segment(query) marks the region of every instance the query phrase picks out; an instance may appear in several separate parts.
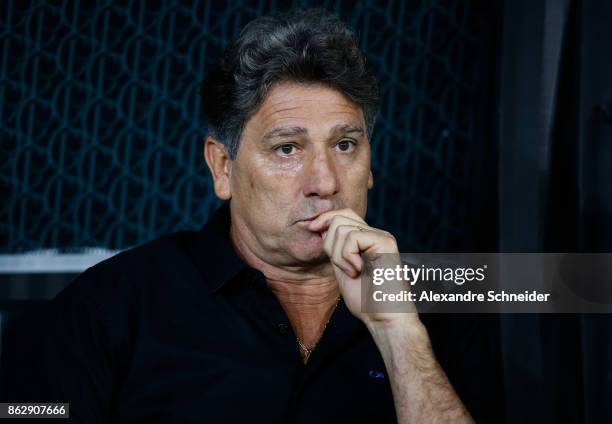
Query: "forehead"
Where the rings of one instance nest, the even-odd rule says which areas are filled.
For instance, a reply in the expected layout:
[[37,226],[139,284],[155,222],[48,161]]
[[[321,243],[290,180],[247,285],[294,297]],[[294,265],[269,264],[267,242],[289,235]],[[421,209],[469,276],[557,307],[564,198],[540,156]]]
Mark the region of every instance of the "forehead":
[[300,125],[305,127],[312,126],[322,129],[340,124],[346,124],[358,126],[364,126],[364,117],[361,107],[349,99],[339,91],[322,84],[310,84],[290,82],[283,82],[273,86],[257,111],[246,124],[256,130],[263,131],[281,125]]

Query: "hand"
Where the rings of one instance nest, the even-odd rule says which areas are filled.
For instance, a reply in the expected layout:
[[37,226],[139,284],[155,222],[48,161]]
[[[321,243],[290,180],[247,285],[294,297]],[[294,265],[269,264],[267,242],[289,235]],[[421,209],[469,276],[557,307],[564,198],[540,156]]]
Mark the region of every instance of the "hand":
[[343,209],[322,214],[309,224],[309,230],[321,233],[324,241],[324,250],[330,258],[342,297],[351,313],[363,321],[370,332],[382,356],[389,376],[399,423],[428,422],[447,422],[470,423],[474,421],[456,393],[435,358],[427,332],[416,313],[387,313],[363,311],[361,301],[362,290],[360,278],[364,267],[363,257],[375,267],[384,268],[401,264],[396,240],[390,233],[368,226],[363,219],[350,209]]
[[414,319],[416,314],[367,312],[362,311],[361,294],[361,276],[364,266],[363,256],[374,266],[388,267],[401,264],[396,239],[390,232],[371,227],[358,215],[351,208],[323,213],[309,224],[308,230],[321,233],[324,241],[324,250],[330,258],[339,287],[342,296],[351,313],[362,320],[365,324],[394,323],[399,320],[406,319],[406,315],[411,315],[410,319]]

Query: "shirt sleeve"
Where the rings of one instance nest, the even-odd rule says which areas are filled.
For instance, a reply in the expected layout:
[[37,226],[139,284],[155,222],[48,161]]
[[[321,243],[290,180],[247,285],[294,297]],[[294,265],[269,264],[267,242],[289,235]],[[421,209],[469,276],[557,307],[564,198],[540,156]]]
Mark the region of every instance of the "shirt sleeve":
[[47,307],[38,324],[38,335],[37,352],[33,352],[31,364],[20,364],[31,368],[27,371],[10,373],[14,376],[13,381],[4,381],[4,396],[11,401],[34,402],[58,402],[69,403],[69,423],[111,423],[115,381],[115,360],[113,354],[113,332],[110,323],[103,313],[103,309],[84,288],[88,285],[87,277],[82,275],[67,286]]

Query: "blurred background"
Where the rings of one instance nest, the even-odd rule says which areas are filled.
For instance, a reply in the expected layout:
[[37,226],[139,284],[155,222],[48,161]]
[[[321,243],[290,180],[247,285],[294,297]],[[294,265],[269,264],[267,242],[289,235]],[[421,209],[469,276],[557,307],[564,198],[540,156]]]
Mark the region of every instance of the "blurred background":
[[[395,233],[402,252],[612,252],[612,2],[604,0],[288,1],[108,2],[3,0],[0,11],[0,350],[19,334],[18,317],[48,301],[79,272],[114,253],[176,230],[200,228],[218,204],[202,154],[205,127],[198,90],[201,82],[226,45],[250,19],[275,11],[315,5],[335,11],[358,32],[361,44],[380,80],[383,102],[372,143],[372,164],[375,182],[369,198],[368,222]],[[499,317],[499,347],[508,422],[612,422],[612,319],[607,315],[504,315]]]

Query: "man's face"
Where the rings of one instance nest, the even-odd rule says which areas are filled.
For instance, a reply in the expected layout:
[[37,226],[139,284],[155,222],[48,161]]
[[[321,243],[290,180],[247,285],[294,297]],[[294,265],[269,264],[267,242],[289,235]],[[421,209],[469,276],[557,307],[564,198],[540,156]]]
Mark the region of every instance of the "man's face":
[[323,212],[349,207],[364,218],[367,206],[367,192],[373,183],[370,167],[370,147],[362,110],[338,91],[319,84],[303,84],[284,82],[273,87],[259,109],[246,123],[236,159],[231,163],[230,185],[233,234],[240,234],[263,260],[285,265],[298,265],[326,260],[321,235],[307,229],[308,223]]

